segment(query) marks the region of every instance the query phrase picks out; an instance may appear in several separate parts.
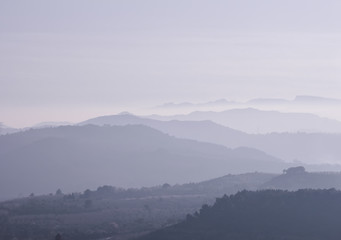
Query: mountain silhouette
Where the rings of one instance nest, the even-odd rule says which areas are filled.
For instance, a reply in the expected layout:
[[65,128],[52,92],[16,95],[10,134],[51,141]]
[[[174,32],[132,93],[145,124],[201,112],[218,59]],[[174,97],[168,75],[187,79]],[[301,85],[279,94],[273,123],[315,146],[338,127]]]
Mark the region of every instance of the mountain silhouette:
[[152,115],[147,117],[158,120],[171,120],[194,121],[210,120],[221,125],[245,132],[254,134],[278,132],[289,132],[293,133],[300,132],[313,132],[336,133],[341,133],[341,122],[327,118],[323,118],[313,114],[307,113],[286,113],[275,111],[269,111],[259,110],[252,108],[247,108],[243,109],[233,109],[220,112],[206,111],[197,111],[184,115],[164,116]]
[[[106,125],[120,125],[139,124],[151,127],[175,137],[219,144],[231,148],[245,147],[258,149],[269,154],[290,162],[295,161],[301,164],[305,163],[318,164],[328,163],[338,164],[341,158],[341,149],[338,144],[341,140],[341,134],[311,133],[305,133],[301,132],[295,133],[250,134],[217,124],[209,120],[197,121],[186,121],[174,120],[166,121],[145,118],[129,114],[116,115],[97,117],[80,123],[80,125],[89,124],[93,124],[101,126]],[[310,170],[332,170],[341,168],[336,166],[316,166],[316,168],[310,168]]]
[[88,125],[84,126],[65,126],[53,128],[34,129],[9,135],[0,136],[0,157],[1,161],[0,174],[0,191],[3,196],[15,197],[21,194],[26,195],[33,192],[37,194],[60,188],[66,191],[75,191],[107,184],[123,187],[136,187],[157,185],[166,182],[171,184],[201,181],[230,173],[241,173],[253,171],[272,172],[279,172],[290,165],[260,151],[253,149],[251,155],[248,148],[238,149],[230,149],[223,146],[191,140],[181,139],[170,136],[152,128],[140,125],[116,126],[102,126]]

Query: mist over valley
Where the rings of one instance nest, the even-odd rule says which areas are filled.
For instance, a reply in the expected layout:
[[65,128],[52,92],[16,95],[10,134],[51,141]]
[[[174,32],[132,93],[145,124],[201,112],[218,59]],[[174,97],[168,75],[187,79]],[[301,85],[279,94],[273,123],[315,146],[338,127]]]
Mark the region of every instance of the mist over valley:
[[340,43],[341,3],[336,0],[293,1],[249,0],[242,1],[222,0],[124,1],[59,0],[55,1],[27,0],[2,0],[0,4],[0,240],[265,240],[341,240],[341,86]]

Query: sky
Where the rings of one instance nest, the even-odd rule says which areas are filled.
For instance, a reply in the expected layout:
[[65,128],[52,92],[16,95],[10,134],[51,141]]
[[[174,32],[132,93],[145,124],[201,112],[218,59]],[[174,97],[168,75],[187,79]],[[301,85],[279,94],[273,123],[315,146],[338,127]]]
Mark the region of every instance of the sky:
[[284,1],[264,0],[219,1],[187,0],[160,1],[156,0],[29,0],[0,0],[0,122],[13,127],[23,127],[46,121],[81,121],[91,117],[128,111],[142,113],[151,107],[167,102],[204,102],[223,98],[236,101],[243,101],[255,98],[280,98],[291,99],[298,95],[310,95],[340,99],[341,85],[341,1],[327,0],[288,0]]

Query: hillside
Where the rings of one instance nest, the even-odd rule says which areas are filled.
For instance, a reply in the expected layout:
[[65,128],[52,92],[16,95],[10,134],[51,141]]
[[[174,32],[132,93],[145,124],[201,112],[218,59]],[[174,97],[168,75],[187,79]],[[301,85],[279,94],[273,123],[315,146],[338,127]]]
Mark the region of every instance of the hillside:
[[293,239],[298,240],[312,239],[317,240],[329,239],[330,240],[339,239],[341,232],[341,225],[338,220],[341,216],[341,192],[334,190],[302,190],[295,192],[291,192],[276,190],[269,190],[256,192],[244,191],[231,196],[226,196],[219,198],[213,206],[204,205],[199,212],[192,215],[188,215],[186,220],[176,225],[159,230],[138,239],[149,240],[154,240],[158,239],[169,240],[208,239],[223,240],[229,240],[256,239],[263,240],[278,239],[289,240]]
[[33,239],[38,240],[53,239],[58,232],[62,234],[64,239],[80,240],[107,239],[125,239],[133,235],[139,235],[145,232],[176,223],[185,218],[186,214],[198,211],[203,204],[212,204],[217,196],[235,193],[244,189],[255,190],[276,175],[271,174],[257,173],[250,173],[238,175],[228,175],[202,182],[179,185],[173,185],[165,184],[148,188],[144,187],[139,189],[126,189],[110,186],[102,186],[94,190],[86,190],[82,193],[63,194],[61,190],[54,194],[39,196],[32,196],[0,203],[0,239],[4,240],[19,239]]
[[151,127],[175,137],[189,139],[223,145],[230,148],[245,147],[255,148],[289,162],[294,161],[298,161],[302,163],[320,164],[320,166],[305,166],[311,170],[319,171],[341,170],[341,166],[321,166],[322,163],[341,163],[341,149],[338,144],[341,140],[341,134],[311,133],[282,133],[260,134],[249,134],[220,125],[208,120],[198,121],[182,121],[176,120],[164,121],[145,118],[129,114],[122,114],[118,115],[104,116],[88,120],[78,124],[82,125],[87,124],[92,124],[101,126],[106,125],[119,125],[140,124]]
[[132,187],[151,186],[166,182],[171,184],[201,181],[230,173],[240,173],[253,171],[272,172],[279,172],[289,165],[260,151],[245,148],[235,149],[229,149],[219,145],[175,138],[148,127],[142,126],[107,126],[101,127],[89,126],[66,126],[53,128],[35,129],[10,135],[0,136],[0,190],[2,198],[22,196],[27,196],[32,192],[36,194],[49,193],[51,190],[61,188],[68,192],[78,191],[103,185],[113,185],[123,187]]
[[2,135],[11,134],[19,131],[18,129],[12,128],[4,125],[0,123],[0,135]]
[[267,111],[250,108],[243,109],[233,109],[219,112],[207,111],[197,111],[184,115],[164,116],[152,115],[147,117],[159,120],[171,120],[194,121],[210,120],[221,125],[245,132],[255,134],[277,132],[314,132],[337,133],[341,133],[341,122],[327,118],[323,118],[313,114],[307,113],[289,113],[274,111]]
[[187,121],[171,120],[167,121],[157,120],[130,114],[119,114],[117,115],[112,115],[96,117],[79,123],[80,126],[91,124],[100,126],[109,125],[113,126],[136,125],[145,125],[163,132],[175,137],[191,139],[201,141],[221,144],[235,146],[244,146],[239,143],[249,136],[247,135],[249,134],[220,125],[208,120],[198,121]]
[[162,227],[169,226],[185,219],[187,214],[192,214],[199,210],[202,205],[213,205],[217,197],[234,194],[240,191],[247,190],[254,191],[269,188],[278,189],[319,188],[323,189],[335,187],[340,191],[341,173],[316,173],[306,172],[303,167],[287,168],[283,174],[248,173],[235,175],[228,175],[196,183],[191,183],[171,185],[166,183],[158,186],[126,189],[112,186],[101,186],[94,190],[87,189],[81,193],[64,194],[59,190],[54,194],[27,197],[4,202],[0,202],[0,239],[9,240],[14,238],[21,239],[26,239],[30,237],[37,240],[50,239],[60,231],[65,239],[82,240],[104,239],[117,240],[126,239],[153,231]]

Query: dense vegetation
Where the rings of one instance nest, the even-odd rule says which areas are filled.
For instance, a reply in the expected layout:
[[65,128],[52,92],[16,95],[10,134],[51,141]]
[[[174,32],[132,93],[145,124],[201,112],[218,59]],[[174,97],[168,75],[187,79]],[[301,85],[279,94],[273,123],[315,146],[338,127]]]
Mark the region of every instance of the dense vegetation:
[[188,215],[186,221],[180,223],[175,225],[152,233],[139,239],[143,240],[192,240],[197,239],[206,240],[230,240],[247,240],[251,239],[266,240],[274,239],[293,240],[332,240],[340,239],[341,233],[341,192],[334,189],[327,190],[300,190],[296,192],[291,192],[279,190],[266,190],[255,192],[247,191],[243,191],[231,196],[225,196],[216,200],[213,206],[204,205],[201,210],[193,215]]
[[93,191],[87,190],[82,193],[64,194],[60,191],[50,195],[42,196],[34,196],[33,194],[29,197],[0,203],[0,240],[11,240],[15,238],[21,240],[32,239],[37,240],[54,239],[57,233],[61,233],[63,239],[81,240],[109,238],[114,239],[124,239],[176,223],[185,218],[187,213],[192,213],[198,210],[204,204],[212,204],[216,196],[221,196],[225,193],[231,194],[244,189],[255,189],[275,176],[271,174],[251,173],[239,175],[229,175],[219,178],[199,183],[192,183],[172,186],[168,184],[149,188],[131,189],[125,189],[108,186],[103,186]]
[[[228,175],[203,182],[178,185],[165,184],[153,187],[136,189],[126,189],[109,186],[103,186],[93,190],[86,190],[81,193],[64,194],[59,190],[54,194],[39,196],[32,194],[28,197],[4,202],[0,202],[0,240],[7,240],[17,239],[22,240],[32,239],[37,240],[54,239],[59,232],[64,240],[97,240],[104,239],[121,240],[139,236],[163,227],[170,226],[184,220],[188,214],[186,222],[171,228],[167,228],[163,231],[175,230],[170,237],[179,234],[179,226],[190,232],[199,225],[208,233],[216,231],[213,225],[211,232],[209,224],[205,229],[207,221],[227,229],[227,226],[217,224],[221,221],[229,223],[231,228],[237,229],[243,226],[266,230],[266,226],[277,229],[271,222],[258,226],[259,222],[264,216],[267,220],[277,216],[284,221],[286,218],[277,214],[284,214],[284,210],[277,209],[276,204],[280,203],[279,208],[286,207],[289,214],[297,198],[298,207],[303,202],[302,198],[294,197],[289,192],[273,191],[258,192],[255,196],[248,192],[243,192],[231,197],[226,196],[218,201],[213,207],[207,207],[215,202],[216,197],[233,194],[245,190],[275,189],[322,188],[335,188],[340,189],[341,173],[316,173],[306,172],[303,167],[289,168],[281,175],[258,173],[252,173],[236,175]],[[227,204],[225,211],[220,211],[216,204]],[[327,199],[320,197],[320,203],[332,206]],[[309,191],[301,191],[299,196],[309,196],[305,193],[316,196]],[[327,191],[327,194],[331,195],[339,196],[339,192]],[[245,219],[257,222],[254,226],[250,221],[244,223]],[[231,219],[226,219],[226,213]],[[241,228],[245,234],[248,232]],[[203,210],[198,210],[204,205]],[[197,240],[197,235],[192,237]],[[307,200],[307,203],[315,201]],[[321,196],[325,194],[322,190]],[[274,216],[269,213],[273,211]],[[235,208],[230,206],[240,206]],[[203,214],[208,211],[208,215]],[[237,216],[246,216],[243,218]],[[160,232],[154,234],[163,234]]]
[[307,188],[314,189],[325,189],[330,188],[341,189],[341,174],[334,172],[335,173],[329,172],[306,172],[303,167],[297,167],[295,168],[290,168],[284,171],[284,174],[277,176],[273,178],[262,186],[262,188],[271,189],[295,190]]

